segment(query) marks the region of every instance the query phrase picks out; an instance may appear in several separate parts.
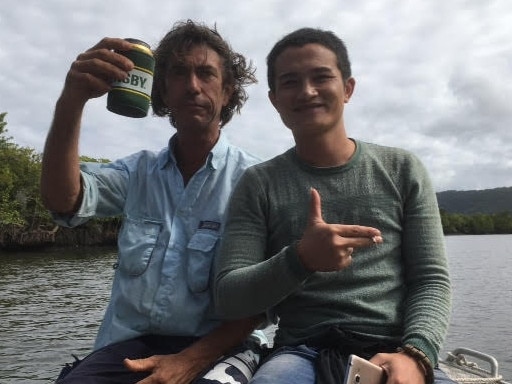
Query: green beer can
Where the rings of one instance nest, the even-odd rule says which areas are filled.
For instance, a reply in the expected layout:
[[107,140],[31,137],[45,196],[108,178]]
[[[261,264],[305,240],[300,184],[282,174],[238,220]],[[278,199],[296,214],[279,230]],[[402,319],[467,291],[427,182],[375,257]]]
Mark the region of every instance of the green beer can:
[[122,81],[116,81],[112,83],[112,88],[109,92],[107,98],[107,109],[117,114],[129,117],[140,118],[147,116],[151,99],[151,95],[155,62],[150,46],[146,43],[138,39],[127,38],[125,39],[134,45],[130,51],[118,52],[130,59],[134,64],[133,70],[129,72],[128,77]]

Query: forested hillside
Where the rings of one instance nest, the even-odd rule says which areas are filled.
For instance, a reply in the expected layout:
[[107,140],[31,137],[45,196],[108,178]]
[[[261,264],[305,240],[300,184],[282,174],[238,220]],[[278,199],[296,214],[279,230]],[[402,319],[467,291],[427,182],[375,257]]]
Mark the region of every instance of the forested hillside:
[[493,189],[479,190],[459,191],[451,190],[437,193],[438,202],[441,209],[450,213],[456,213],[468,215],[477,214],[494,214],[506,212],[512,213],[512,187],[502,187]]

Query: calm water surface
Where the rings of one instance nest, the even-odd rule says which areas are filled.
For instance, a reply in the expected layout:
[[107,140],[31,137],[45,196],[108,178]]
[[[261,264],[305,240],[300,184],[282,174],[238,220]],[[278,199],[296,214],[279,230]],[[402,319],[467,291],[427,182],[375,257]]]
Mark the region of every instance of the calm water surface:
[[[15,384],[51,383],[64,363],[72,360],[72,352],[82,357],[90,350],[109,295],[116,249],[106,248],[68,249],[47,251],[43,253],[0,253],[0,384]],[[512,317],[512,235],[496,236],[459,236],[446,238],[454,292],[453,313],[449,333],[442,356],[457,346],[479,350],[494,356],[500,361],[500,372],[508,381],[512,381],[512,329],[510,325]]]
[[47,251],[43,254],[33,253],[1,254],[0,277],[0,384],[23,383],[50,383],[57,375],[64,363],[72,361],[71,352],[83,357],[91,347],[109,295],[115,253],[115,249],[93,248],[94,249],[60,250]]
[[446,243],[450,266],[453,290],[453,308],[449,331],[444,350],[448,351],[458,347],[464,347],[481,351],[496,357],[499,362],[499,372],[507,381],[512,383],[512,235],[489,235],[487,236],[452,236],[446,237]]

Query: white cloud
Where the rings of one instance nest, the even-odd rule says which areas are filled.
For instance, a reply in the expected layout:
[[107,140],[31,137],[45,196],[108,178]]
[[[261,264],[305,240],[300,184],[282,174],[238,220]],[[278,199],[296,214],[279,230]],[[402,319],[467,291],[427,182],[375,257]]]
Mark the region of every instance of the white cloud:
[[[356,92],[346,110],[347,128],[350,136],[387,145],[403,147],[417,154],[428,168],[437,189],[475,189],[511,186],[512,137],[509,128],[512,122],[511,98],[512,94],[512,43],[508,18],[512,11],[512,3],[506,0],[435,0],[431,1],[363,0],[356,2],[325,0],[293,2],[285,0],[262,0],[250,3],[231,0],[161,1],[142,2],[133,0],[72,2],[65,0],[28,0],[4,5],[0,18],[2,45],[0,52],[0,112],[7,112],[8,131],[18,144],[42,150],[56,100],[62,87],[66,73],[75,57],[105,36],[140,38],[155,46],[175,21],[189,18],[214,24],[236,49],[252,60],[257,67],[258,84],[249,89],[250,99],[242,111],[225,129],[232,141],[264,158],[272,157],[293,145],[292,135],[282,124],[267,99],[265,56],[275,41],[295,28],[308,26],[332,29],[347,43],[357,83]],[[127,119],[108,112],[105,107],[106,98],[89,102],[83,124],[80,149],[84,155],[114,159],[144,148],[157,150],[166,144],[172,130],[165,119],[151,117],[144,119]]]

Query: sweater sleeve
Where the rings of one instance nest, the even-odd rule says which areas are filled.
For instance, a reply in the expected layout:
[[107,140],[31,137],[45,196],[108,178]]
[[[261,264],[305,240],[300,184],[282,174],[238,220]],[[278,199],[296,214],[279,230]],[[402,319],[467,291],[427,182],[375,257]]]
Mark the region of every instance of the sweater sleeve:
[[438,355],[448,328],[451,306],[451,289],[444,243],[444,238],[436,196],[427,173],[420,161],[413,156],[409,169],[410,181],[405,192],[402,247],[402,253],[405,265],[405,282],[407,289],[404,316],[404,329],[403,344],[411,344],[424,352],[435,366],[438,361]]
[[286,246],[276,254],[267,255],[267,236],[268,232],[267,223],[268,204],[270,199],[253,169],[249,169],[243,176],[231,196],[225,230],[218,253],[215,258],[215,273],[214,294],[216,309],[219,315],[228,318],[240,318],[266,312],[300,287],[312,272],[307,271],[299,261],[295,243]]

